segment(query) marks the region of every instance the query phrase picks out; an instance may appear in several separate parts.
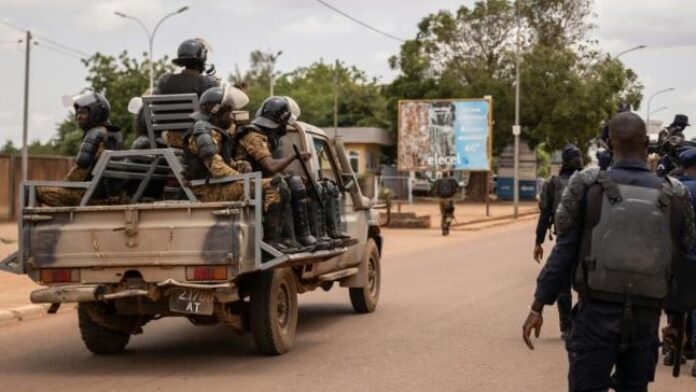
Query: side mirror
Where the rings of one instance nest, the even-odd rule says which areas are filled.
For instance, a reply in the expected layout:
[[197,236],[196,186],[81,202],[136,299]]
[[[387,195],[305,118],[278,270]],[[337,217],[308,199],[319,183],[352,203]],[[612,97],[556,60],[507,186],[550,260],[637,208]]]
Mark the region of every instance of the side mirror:
[[127,109],[129,113],[133,114],[137,114],[142,108],[143,106],[143,102],[141,97],[134,97],[129,101]]

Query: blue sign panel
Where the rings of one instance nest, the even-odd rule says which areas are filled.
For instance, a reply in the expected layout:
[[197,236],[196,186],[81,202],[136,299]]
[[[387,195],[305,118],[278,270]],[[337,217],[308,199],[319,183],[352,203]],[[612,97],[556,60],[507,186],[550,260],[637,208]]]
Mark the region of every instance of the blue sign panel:
[[455,170],[480,171],[486,171],[490,169],[490,163],[488,151],[489,139],[489,102],[485,100],[478,101],[454,101],[455,109],[455,118],[454,127],[456,159]]
[[[513,191],[514,187],[514,179],[511,177],[498,177],[496,180],[496,194],[499,200],[513,200],[514,195]],[[519,196],[521,200],[535,200],[537,193],[537,184],[536,180],[521,180],[519,183]]]

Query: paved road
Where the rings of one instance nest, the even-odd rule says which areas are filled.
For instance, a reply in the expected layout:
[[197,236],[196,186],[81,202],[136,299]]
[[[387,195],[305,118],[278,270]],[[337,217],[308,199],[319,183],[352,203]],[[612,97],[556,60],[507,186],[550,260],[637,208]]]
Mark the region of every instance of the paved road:
[[[368,315],[353,315],[345,290],[335,289],[328,293],[320,291],[301,296],[299,332],[294,349],[286,356],[269,358],[255,355],[250,335],[239,336],[222,327],[195,327],[182,320],[162,320],[146,326],[144,335],[134,337],[125,354],[113,357],[94,357],[84,349],[79,337],[75,315],[70,313],[0,327],[0,391],[160,391],[477,391],[564,391],[567,364],[554,312],[550,311],[536,351],[530,353],[520,340],[520,325],[526,313],[538,267],[531,259],[532,226],[529,222],[477,232],[454,232],[450,238],[439,237],[436,231],[392,231],[387,234],[387,250],[383,262],[383,291],[378,311]],[[687,391],[696,389],[696,381],[687,375],[678,380],[671,379],[666,368],[660,367],[657,380],[651,391]]]

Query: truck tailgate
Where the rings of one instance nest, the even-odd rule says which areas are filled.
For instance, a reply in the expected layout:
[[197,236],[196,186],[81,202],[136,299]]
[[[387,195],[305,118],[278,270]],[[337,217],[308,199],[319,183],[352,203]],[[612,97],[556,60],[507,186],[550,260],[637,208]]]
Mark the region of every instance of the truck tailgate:
[[165,205],[149,204],[83,207],[41,208],[27,208],[24,212],[23,232],[25,240],[22,246],[25,260],[34,268],[67,267],[184,265],[234,263],[249,257],[253,258],[254,249],[246,244],[254,244],[256,232],[253,206],[242,206],[238,203],[178,203]]

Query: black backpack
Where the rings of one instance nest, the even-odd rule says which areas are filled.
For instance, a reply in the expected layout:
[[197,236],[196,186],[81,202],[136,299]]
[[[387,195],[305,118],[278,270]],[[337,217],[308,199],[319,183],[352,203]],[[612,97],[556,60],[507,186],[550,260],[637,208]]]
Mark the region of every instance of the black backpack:
[[449,198],[454,196],[457,191],[458,185],[455,180],[451,178],[443,179],[438,180],[438,185],[436,191],[438,192],[437,196],[445,198]]

